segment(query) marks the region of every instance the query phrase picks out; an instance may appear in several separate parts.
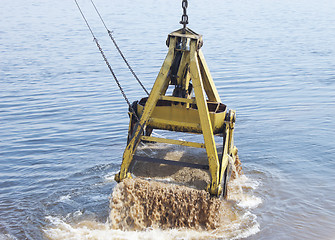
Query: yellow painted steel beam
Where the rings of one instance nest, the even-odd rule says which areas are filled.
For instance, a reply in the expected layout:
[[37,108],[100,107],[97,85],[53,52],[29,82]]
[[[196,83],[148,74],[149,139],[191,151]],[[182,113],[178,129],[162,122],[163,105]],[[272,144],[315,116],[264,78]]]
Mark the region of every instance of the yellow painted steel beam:
[[178,131],[184,130],[181,132],[198,132],[201,127],[199,124],[195,123],[185,122],[169,120],[158,118],[150,118],[148,122],[148,124],[152,125],[154,128],[171,130],[172,131]]
[[115,180],[119,182],[123,180],[124,178],[131,177],[129,173],[128,174],[129,167],[133,159],[133,156],[140,141],[141,134],[142,134],[147,122],[155,107],[157,102],[160,97],[163,90],[168,82],[166,81],[174,56],[176,40],[175,38],[171,38],[168,53],[155,82],[145,106],[143,113],[138,124],[135,126],[133,138],[131,139],[124,152],[121,167],[121,169],[119,173],[115,175]]
[[219,182],[225,181],[225,179],[223,179],[225,170],[228,165],[229,157],[228,153],[229,151],[230,146],[229,145],[230,134],[229,129],[229,123],[227,123],[225,129],[225,139],[223,149],[223,151],[220,169],[220,175]]
[[148,141],[163,143],[178,145],[186,146],[190,147],[201,148],[205,148],[205,144],[201,143],[185,141],[181,140],[170,139],[162,138],[147,136],[143,136],[142,135],[141,140]]
[[198,54],[200,66],[204,89],[206,93],[209,100],[210,101],[217,102],[221,102],[221,100],[215,85],[208,67],[201,49],[199,49]]
[[229,154],[233,154],[234,150],[233,152],[234,144],[234,131],[236,116],[236,111],[234,110],[230,110],[230,119],[229,130],[230,134],[229,141],[229,145],[230,149],[229,150]]
[[207,153],[209,166],[209,170],[211,174],[212,179],[210,184],[207,189],[212,194],[216,195],[220,195],[222,190],[219,184],[219,163],[215,141],[213,133],[206,100],[203,90],[203,82],[200,70],[198,59],[198,48],[197,50],[198,43],[196,40],[192,40],[190,44],[190,72],[193,85],[194,86],[195,96],[199,113],[200,121]]
[[180,29],[171,33],[170,33],[168,37],[170,38],[171,37],[183,37],[193,39],[200,41],[202,40],[202,36],[194,32],[190,29],[187,28],[185,33],[184,29]]
[[192,99],[181,98],[177,97],[169,96],[161,96],[160,98],[161,100],[165,100],[179,102],[194,104],[196,103],[196,100],[194,98]]
[[128,112],[129,116],[129,124],[128,129],[127,144],[128,144],[131,139],[130,140],[131,136],[131,132],[133,131],[133,114],[132,112]]
[[229,163],[229,156],[231,156],[235,163],[237,153],[237,149],[234,145],[234,140],[233,136],[234,132],[235,118],[236,118],[234,110],[230,110],[228,114],[229,114],[229,120],[225,121],[225,137],[223,149],[223,153],[221,163],[220,178],[220,182],[225,181],[225,179],[223,179],[224,175],[224,172]]

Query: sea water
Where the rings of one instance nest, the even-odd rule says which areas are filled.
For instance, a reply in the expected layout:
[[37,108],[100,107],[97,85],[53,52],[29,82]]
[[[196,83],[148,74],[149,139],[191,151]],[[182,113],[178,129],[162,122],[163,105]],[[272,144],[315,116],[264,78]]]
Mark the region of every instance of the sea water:
[[[245,221],[231,221],[225,225],[227,234],[182,228],[165,229],[151,228],[141,231],[124,231],[109,227],[110,198],[116,185],[112,177],[119,169],[127,138],[128,118],[126,105],[73,1],[2,0],[0,11],[0,239],[197,239],[206,238],[241,239],[335,239],[335,162],[335,83],[335,2],[331,0],[285,0],[189,1],[188,13],[191,30],[203,35],[204,43],[202,49],[223,103],[237,111],[235,143],[238,148],[244,175],[232,182],[232,212]],[[165,41],[168,33],[180,28],[181,1],[111,1],[95,0],[96,4],[124,54],[145,86],[150,90],[167,52]],[[88,0],[78,1],[131,102],[145,95],[119,56]],[[184,156],[190,153],[171,148],[171,154]],[[151,149],[153,155],[160,149]],[[199,135],[194,140],[203,141]],[[242,196],[239,190],[241,186],[244,192]]]

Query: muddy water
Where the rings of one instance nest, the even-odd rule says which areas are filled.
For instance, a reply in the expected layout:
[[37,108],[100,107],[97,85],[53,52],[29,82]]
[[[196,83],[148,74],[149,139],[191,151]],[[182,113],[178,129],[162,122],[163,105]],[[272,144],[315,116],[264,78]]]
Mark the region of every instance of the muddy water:
[[250,236],[260,231],[256,216],[249,211],[261,204],[261,199],[244,192],[252,185],[254,189],[258,185],[249,181],[244,176],[240,176],[230,182],[228,199],[212,198],[207,192],[168,181],[148,179],[126,179],[114,188],[110,201],[110,214],[107,223],[101,223],[94,221],[82,220],[70,224],[58,218],[48,218],[53,225],[51,228],[45,229],[45,235],[51,239],[96,239],[181,239],[237,239]]
[[[116,185],[113,176],[119,170],[126,141],[128,123],[127,106],[116,87],[79,14],[73,1],[17,0],[2,0],[0,11],[0,239],[195,239],[199,238],[248,239],[312,239],[333,240],[335,235],[335,140],[335,40],[335,2],[331,0],[263,0],[189,1],[189,28],[203,35],[204,43],[202,49],[221,98],[228,107],[237,111],[235,140],[242,163],[244,175],[232,182],[229,204],[237,219],[226,225],[227,234],[213,230],[148,228],[143,231],[125,231],[113,229],[108,221],[110,213],[110,198]],[[126,0],[122,1],[94,0],[127,58],[146,87],[151,88],[167,52],[165,41],[168,33],[180,28],[181,1]],[[146,95],[136,83],[114,48],[88,1],[80,0],[82,6],[131,103]],[[183,169],[166,171],[165,166],[154,168],[155,179],[160,178],[171,183],[183,181],[193,189],[204,189],[208,175]],[[159,148],[147,146],[144,154],[161,157],[201,161],[200,152],[162,146]],[[180,139],[185,137],[165,133],[164,137]],[[196,135],[184,139],[201,142],[201,138]]]
[[[112,228],[124,230],[144,230],[150,228],[170,229],[175,228],[182,228],[207,231],[211,231],[215,230],[217,234],[228,235],[227,226],[237,222],[242,223],[241,216],[234,208],[234,203],[225,200],[220,198],[212,197],[204,189],[210,182],[210,175],[208,171],[204,170],[188,168],[183,168],[175,166],[154,163],[136,162],[131,170],[136,179],[127,179],[115,187],[112,194],[110,207],[111,211],[109,219]],[[206,155],[205,151],[194,151],[186,150],[185,147],[172,147],[168,145],[160,144],[146,144],[137,151],[137,155],[149,155],[162,158],[166,158],[176,161],[196,162],[199,164],[206,164]],[[228,195],[228,200],[234,197],[232,183]],[[240,177],[238,172],[233,167],[235,179]],[[243,195],[243,191],[242,186],[234,186],[239,188],[237,192]],[[156,149],[156,154],[152,152]],[[194,152],[198,152],[197,156]]]
[[150,227],[163,229],[176,228],[185,228],[201,230],[215,230],[236,220],[236,215],[230,208],[226,202],[216,198],[211,198],[209,194],[204,191],[195,190],[184,186],[178,186],[171,184],[157,182],[137,179],[133,180],[131,179],[123,182],[114,189],[110,207],[111,208],[110,221],[112,228],[124,230],[143,230]]
[[[123,238],[132,239],[128,236],[146,239],[176,239],[180,238],[197,239],[211,239],[238,238],[251,236],[260,230],[257,218],[251,211],[262,203],[261,199],[253,195],[253,190],[257,188],[257,182],[249,180],[245,175],[234,172],[236,178],[231,178],[228,185],[228,194],[227,199],[212,197],[205,191],[203,186],[209,182],[209,175],[208,171],[196,169],[184,168],[160,164],[137,162],[133,168],[134,179],[127,179],[116,185],[110,198],[110,214],[105,224],[85,220],[69,225],[59,219],[50,219],[54,226],[44,231],[49,239],[59,239],[60,236],[68,238],[75,237],[82,238],[89,234],[92,239],[109,239],[109,235],[105,237],[102,233],[114,234],[115,238]],[[142,155],[150,154],[155,157],[168,158],[177,161],[181,160],[186,161],[192,160],[199,163],[204,163],[206,153],[202,150],[191,150],[184,147],[161,144],[147,144],[140,147],[137,154]],[[130,233],[126,238],[124,233]]]

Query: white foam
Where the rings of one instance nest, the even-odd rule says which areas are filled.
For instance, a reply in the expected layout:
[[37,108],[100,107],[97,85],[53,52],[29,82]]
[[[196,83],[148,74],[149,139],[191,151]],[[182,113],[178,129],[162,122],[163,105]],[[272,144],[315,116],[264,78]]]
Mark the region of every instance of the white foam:
[[236,182],[242,186],[244,188],[246,188],[257,189],[260,184],[260,182],[256,180],[249,178],[245,175],[240,175],[236,180],[235,178],[235,182]]
[[4,234],[0,233],[0,240],[17,240],[17,238],[9,234]]
[[239,201],[237,205],[240,207],[246,208],[250,208],[252,209],[257,207],[262,203],[262,199],[258,197],[249,195],[244,195],[240,201]]
[[148,177],[143,179],[148,180],[150,180],[148,181],[153,180],[158,182],[169,183],[176,183],[177,185],[177,182],[171,178],[152,178]]
[[54,240],[67,239],[72,240],[104,240],[119,239],[140,240],[144,239],[151,240],[161,240],[184,239],[186,240],[191,239],[216,239],[220,238],[227,239],[239,239],[248,237],[259,232],[259,224],[253,220],[257,217],[249,213],[242,217],[248,219],[252,218],[252,226],[248,226],[248,228],[240,228],[244,223],[233,223],[230,225],[224,227],[224,231],[201,231],[185,229],[171,229],[167,230],[157,229],[147,229],[144,231],[125,231],[110,229],[108,223],[101,223],[93,221],[85,221],[72,225],[56,217],[46,217],[51,222],[52,226],[43,230],[46,236],[47,237]]
[[253,194],[253,190],[257,189],[257,187],[261,184],[257,181],[249,178],[244,175],[241,175],[229,182],[228,189],[229,187],[228,194],[228,199],[236,202],[238,206],[247,209],[252,209],[257,207],[262,203],[262,199],[261,198],[254,195]]
[[115,178],[114,180],[115,177],[115,174],[119,173],[117,172],[119,171],[113,171],[115,172],[111,172],[104,176],[104,181],[107,182],[115,182]]
[[77,210],[77,211],[73,213],[73,216],[77,218],[83,215],[83,212],[79,210]]
[[[230,182],[229,187],[229,200],[234,200],[236,205],[244,209],[240,214],[242,213],[238,220],[235,220],[228,224],[212,231],[201,231],[189,229],[170,229],[166,230],[149,228],[144,231],[123,231],[116,229],[111,229],[109,223],[100,223],[95,221],[78,219],[77,216],[82,214],[81,210],[69,215],[64,219],[49,216],[47,218],[50,223],[49,227],[43,230],[47,238],[56,240],[61,239],[74,239],[78,240],[85,239],[99,240],[120,239],[138,240],[147,239],[160,239],[164,240],[181,239],[239,239],[248,237],[255,234],[260,231],[260,227],[257,221],[257,217],[248,210],[254,208],[260,205],[262,202],[261,198],[252,195],[253,190],[259,186],[259,183],[242,175]],[[63,200],[70,199],[70,196],[66,195]],[[246,192],[242,190],[246,188]],[[68,223],[70,222],[78,222],[76,223]],[[167,179],[163,179],[162,180],[167,181]]]
[[260,225],[257,223],[255,224],[251,227],[247,229],[244,230],[246,231],[242,231],[234,237],[233,236],[232,240],[241,239],[247,238],[248,237],[254,235],[260,231]]
[[71,199],[71,195],[69,194],[67,195],[61,196],[58,201],[59,202],[64,202],[72,200]]
[[[77,216],[83,213],[79,211],[69,215],[64,219],[53,217],[47,217],[50,223],[48,227],[43,230],[47,238],[52,239],[93,239],[101,240],[118,239],[136,239],[140,240],[145,239],[163,239],[161,240],[179,239],[239,239],[248,237],[255,234],[260,231],[260,227],[257,221],[256,215],[252,214],[249,210],[257,207],[262,203],[262,199],[253,195],[253,191],[260,185],[260,182],[249,178],[244,175],[240,175],[236,179],[229,181],[228,200],[234,201],[234,205],[243,209],[238,210],[240,216],[238,220],[235,220],[228,224],[212,231],[201,231],[189,229],[170,229],[166,230],[149,228],[143,231],[123,231],[116,229],[111,229],[109,223],[102,223],[94,221],[79,219]],[[173,154],[176,158],[186,152],[177,147],[172,148],[164,144],[151,144],[143,145],[138,149],[145,154],[145,150],[149,150],[151,154],[155,153],[156,149],[160,150],[168,148],[169,154]],[[105,182],[114,181],[114,175],[118,172],[111,172],[104,176]],[[71,200],[71,195],[61,196],[60,201],[66,201]],[[165,182],[174,182],[173,180],[164,178],[159,180]],[[192,151],[192,155],[198,153]]]

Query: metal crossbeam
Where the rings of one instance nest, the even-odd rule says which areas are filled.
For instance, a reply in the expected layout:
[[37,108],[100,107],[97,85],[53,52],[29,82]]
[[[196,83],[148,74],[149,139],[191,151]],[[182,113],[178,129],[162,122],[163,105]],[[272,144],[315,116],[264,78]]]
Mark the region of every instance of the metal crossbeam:
[[185,141],[181,140],[177,140],[173,139],[162,138],[147,136],[143,136],[142,135],[141,140],[146,141],[157,142],[171,144],[186,146],[190,147],[201,148],[205,148],[205,144],[201,143]]
[[133,160],[140,161],[149,162],[162,164],[173,165],[183,167],[195,168],[198,169],[209,170],[209,165],[197,164],[186,162],[176,161],[163,159],[146,157],[135,155],[134,156]]

